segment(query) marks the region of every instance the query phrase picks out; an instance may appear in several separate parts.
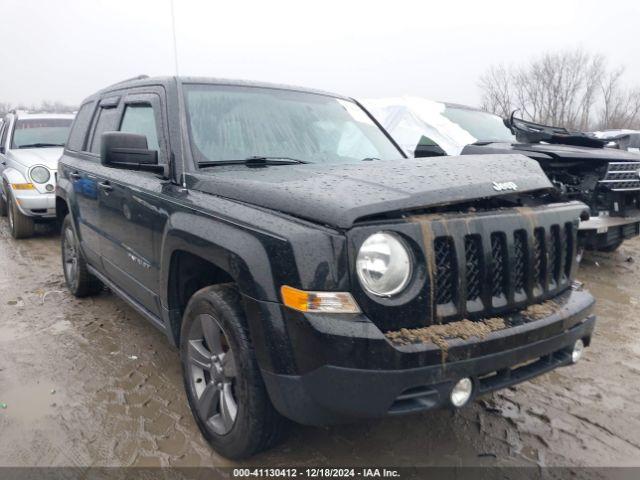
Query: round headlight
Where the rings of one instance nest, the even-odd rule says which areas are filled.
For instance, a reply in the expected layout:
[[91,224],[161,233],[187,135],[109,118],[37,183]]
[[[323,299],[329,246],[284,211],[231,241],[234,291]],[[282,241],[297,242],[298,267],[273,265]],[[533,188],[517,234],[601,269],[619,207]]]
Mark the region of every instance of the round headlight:
[[50,173],[48,169],[42,166],[36,166],[31,170],[30,175],[32,180],[36,183],[43,184],[47,182],[50,178]]
[[374,295],[388,297],[398,293],[406,287],[411,277],[412,268],[410,253],[402,240],[395,234],[388,232],[379,232],[368,237],[362,245],[357,255],[356,264],[357,275],[363,288]]

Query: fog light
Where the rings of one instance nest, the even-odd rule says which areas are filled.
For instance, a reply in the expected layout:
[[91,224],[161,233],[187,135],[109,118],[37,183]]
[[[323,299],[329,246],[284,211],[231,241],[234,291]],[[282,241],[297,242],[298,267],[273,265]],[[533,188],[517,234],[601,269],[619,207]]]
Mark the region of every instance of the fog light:
[[583,354],[585,346],[584,347],[584,342],[580,339],[578,339],[575,343],[573,349],[571,357],[572,363],[577,363],[581,358]]
[[45,188],[47,192],[52,192],[54,190],[54,186],[51,184],[47,184]]
[[471,396],[473,389],[473,384],[470,378],[463,378],[456,383],[451,392],[450,397],[451,403],[456,407],[462,407],[467,403]]

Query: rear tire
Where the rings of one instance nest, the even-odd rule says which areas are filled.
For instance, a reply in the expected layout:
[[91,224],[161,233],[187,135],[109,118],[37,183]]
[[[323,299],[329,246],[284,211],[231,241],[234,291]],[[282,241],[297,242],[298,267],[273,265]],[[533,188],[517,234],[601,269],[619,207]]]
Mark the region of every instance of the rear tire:
[[195,293],[187,305],[181,329],[180,350],[184,381],[188,402],[201,433],[217,453],[231,459],[245,458],[274,445],[284,436],[286,421],[274,408],[266,391],[249,337],[239,295],[235,287],[228,284],[207,287]]
[[10,231],[12,235],[15,239],[21,239],[31,237],[34,232],[34,220],[30,217],[23,215],[18,208],[13,198],[7,193],[8,203],[7,207]]
[[73,295],[79,298],[94,295],[102,291],[104,287],[101,281],[91,274],[88,270],[86,261],[79,246],[78,239],[73,226],[73,222],[70,213],[64,219],[62,224],[61,235],[62,265],[67,287]]

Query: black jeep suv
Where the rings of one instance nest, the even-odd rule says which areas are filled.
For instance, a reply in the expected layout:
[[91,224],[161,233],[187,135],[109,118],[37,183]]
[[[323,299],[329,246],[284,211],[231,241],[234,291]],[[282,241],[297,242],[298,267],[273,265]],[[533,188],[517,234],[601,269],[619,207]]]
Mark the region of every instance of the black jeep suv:
[[415,412],[443,406],[461,407],[478,395],[522,381],[578,360],[594,329],[593,297],[574,283],[577,227],[584,205],[578,202],[549,203],[552,186],[536,162],[521,155],[464,156],[447,161],[408,158],[363,107],[349,98],[299,88],[206,79],[142,77],[111,86],[83,101],[59,165],[56,209],[62,223],[62,261],[68,288],[78,297],[98,293],[105,284],[164,332],[180,350],[187,398],[199,428],[215,449],[228,457],[241,458],[273,445],[281,435],[286,417],[305,424],[322,424]]

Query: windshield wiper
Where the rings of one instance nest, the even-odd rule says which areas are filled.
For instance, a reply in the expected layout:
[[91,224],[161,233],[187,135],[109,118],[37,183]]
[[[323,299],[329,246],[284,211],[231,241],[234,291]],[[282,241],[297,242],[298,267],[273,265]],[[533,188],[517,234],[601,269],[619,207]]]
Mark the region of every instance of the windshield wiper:
[[64,147],[64,144],[48,143],[35,143],[31,144],[26,144],[17,146],[18,149],[29,148],[34,148],[55,147]]
[[310,162],[303,160],[288,157],[270,156],[253,156],[245,159],[237,160],[206,161],[197,163],[199,167],[209,167],[225,165],[245,165],[249,167],[258,167],[274,165],[308,164]]

